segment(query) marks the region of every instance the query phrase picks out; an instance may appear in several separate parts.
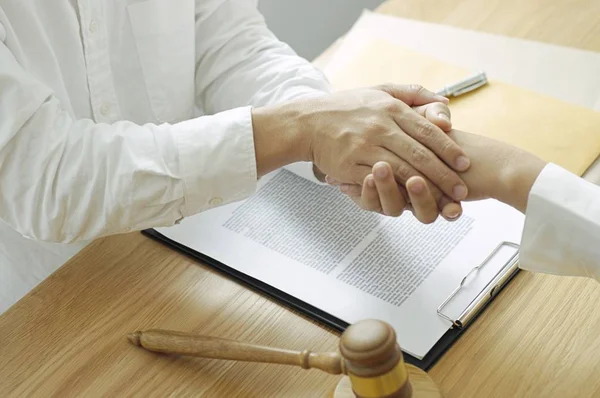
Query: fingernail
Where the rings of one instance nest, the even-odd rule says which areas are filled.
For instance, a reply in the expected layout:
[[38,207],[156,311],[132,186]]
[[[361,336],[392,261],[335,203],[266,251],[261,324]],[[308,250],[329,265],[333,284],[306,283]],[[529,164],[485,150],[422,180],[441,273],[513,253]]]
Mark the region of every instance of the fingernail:
[[461,214],[459,211],[454,211],[447,214],[445,215],[447,219],[451,220],[455,220],[459,218]]
[[349,190],[349,186],[347,184],[343,184],[340,186],[340,190],[345,193],[347,193]]
[[438,117],[441,119],[449,123],[451,123],[451,121],[449,117],[444,113],[440,113],[439,112]]
[[371,188],[375,187],[375,182],[372,176],[369,176],[367,180],[367,185]]
[[470,160],[467,157],[463,156],[459,156],[456,161],[456,167],[458,171],[464,171],[469,168],[470,164]]
[[418,180],[412,183],[411,183],[409,188],[411,192],[415,194],[419,194],[423,191],[424,187],[424,185],[422,181]]
[[377,168],[376,166],[374,173],[377,178],[382,179],[386,177],[388,173],[387,167],[383,166],[378,166]]
[[457,184],[459,185],[454,186],[453,191],[454,199],[459,201],[463,199],[467,196],[467,188],[463,185]]

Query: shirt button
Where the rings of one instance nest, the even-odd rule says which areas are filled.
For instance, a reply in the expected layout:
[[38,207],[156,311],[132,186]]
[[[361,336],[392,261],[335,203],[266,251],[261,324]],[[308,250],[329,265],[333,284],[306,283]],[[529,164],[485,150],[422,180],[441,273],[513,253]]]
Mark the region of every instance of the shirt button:
[[218,206],[222,204],[223,203],[223,199],[219,197],[215,197],[211,199],[210,198],[209,204],[212,206]]
[[109,104],[106,103],[102,105],[100,110],[102,115],[105,116],[107,116],[110,112],[111,108]]
[[98,25],[96,21],[94,20],[92,20],[89,25],[89,30],[92,34],[93,33],[97,30]]

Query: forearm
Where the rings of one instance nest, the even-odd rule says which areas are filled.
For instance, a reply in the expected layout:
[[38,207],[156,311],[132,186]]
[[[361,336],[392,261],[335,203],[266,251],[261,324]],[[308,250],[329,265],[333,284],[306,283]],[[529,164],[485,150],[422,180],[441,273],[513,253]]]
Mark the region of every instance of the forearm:
[[257,172],[259,177],[286,165],[302,161],[308,161],[307,153],[310,146],[308,132],[302,130],[304,116],[302,110],[294,103],[285,103],[279,105],[252,109],[252,113]]
[[600,241],[600,187],[594,185],[553,164],[549,164],[529,153],[501,142],[484,137],[454,130],[449,135],[465,149],[472,162],[471,168],[462,175],[469,188],[469,200],[493,198],[510,205],[526,214],[520,252],[520,267],[527,270],[561,275],[588,276],[600,280],[600,249],[598,245]]
[[499,183],[495,186],[492,197],[513,207],[523,213],[526,212],[530,192],[535,182],[546,163],[540,159],[524,151],[519,150],[515,150],[513,158],[508,162],[505,170],[498,170],[501,177]]
[[235,107],[249,105],[259,109],[253,110],[253,125],[258,176],[262,176],[280,167],[304,159],[298,152],[298,146],[291,126],[294,115],[283,117],[272,117],[273,109],[262,108],[296,99],[322,95],[330,92],[330,87],[324,75],[306,60],[300,57],[287,45],[281,42],[269,31],[262,16],[257,9],[257,2],[244,0],[204,0],[196,2],[196,52],[197,62],[196,89],[198,106],[206,113],[210,114]]
[[527,207],[529,193],[537,177],[546,163],[532,154],[502,142],[491,139],[486,137],[457,130],[452,130],[448,135],[461,146],[471,160],[471,167],[465,172],[460,175],[467,184],[469,194],[467,200],[477,200],[493,198],[509,205],[524,213]]
[[97,124],[90,120],[75,120],[60,108],[59,101],[50,97],[21,124],[15,119],[5,119],[0,129],[0,181],[3,193],[0,197],[0,218],[18,232],[33,239],[66,243],[152,227],[171,225],[180,219],[217,205],[245,198],[255,190],[256,176],[250,109],[242,109],[172,125],[151,125],[139,126],[132,123]]

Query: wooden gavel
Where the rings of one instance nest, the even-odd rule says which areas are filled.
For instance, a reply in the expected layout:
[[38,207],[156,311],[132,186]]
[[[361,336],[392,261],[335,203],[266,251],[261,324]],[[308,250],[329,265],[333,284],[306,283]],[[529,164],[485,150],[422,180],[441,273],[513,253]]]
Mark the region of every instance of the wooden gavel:
[[227,360],[268,363],[299,366],[305,369],[318,369],[334,375],[343,374],[349,376],[342,379],[333,394],[335,398],[351,397],[366,398],[384,398],[441,397],[439,390],[426,373],[415,367],[404,363],[402,352],[397,342],[395,330],[387,323],[376,320],[364,320],[349,326],[340,338],[339,352],[315,353],[309,350],[295,351],[261,346],[225,339],[165,330],[138,331],[127,336],[133,344],[154,352]]

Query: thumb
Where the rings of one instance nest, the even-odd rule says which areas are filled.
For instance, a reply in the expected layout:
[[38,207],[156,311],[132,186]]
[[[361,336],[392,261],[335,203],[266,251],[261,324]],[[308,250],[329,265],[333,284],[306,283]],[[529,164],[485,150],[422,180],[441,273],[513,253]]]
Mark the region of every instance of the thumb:
[[425,105],[413,107],[413,109],[420,115],[424,117],[431,122],[444,131],[448,132],[452,129],[451,114],[450,110],[447,105],[439,102],[436,102]]
[[432,92],[419,85],[414,84],[410,85],[385,84],[377,87],[379,90],[383,91],[410,106],[416,106],[423,105],[434,102],[441,102],[445,104],[450,103],[447,98]]

